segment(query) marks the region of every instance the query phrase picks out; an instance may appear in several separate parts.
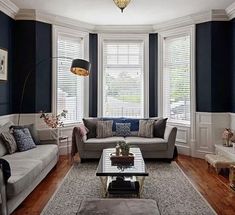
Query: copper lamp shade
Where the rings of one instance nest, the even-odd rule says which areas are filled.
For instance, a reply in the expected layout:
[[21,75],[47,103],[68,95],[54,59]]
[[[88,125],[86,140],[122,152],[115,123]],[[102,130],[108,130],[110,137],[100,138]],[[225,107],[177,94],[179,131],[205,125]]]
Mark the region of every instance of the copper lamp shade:
[[90,72],[91,65],[88,61],[81,59],[74,59],[72,62],[71,69],[70,69],[72,73],[76,74],[74,75],[85,76],[89,76]]

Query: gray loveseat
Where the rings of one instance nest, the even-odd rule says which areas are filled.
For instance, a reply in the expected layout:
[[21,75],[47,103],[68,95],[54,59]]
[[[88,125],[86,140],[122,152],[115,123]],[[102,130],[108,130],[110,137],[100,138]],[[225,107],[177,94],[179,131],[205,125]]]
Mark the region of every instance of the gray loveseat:
[[[88,134],[81,136],[81,132],[75,130],[74,138],[77,146],[77,150],[81,159],[100,158],[100,157],[104,148],[111,148],[116,146],[117,142],[124,141],[128,143],[132,146],[139,147],[141,151],[144,158],[162,158],[167,159],[171,161],[173,158],[177,129],[176,127],[165,126],[164,128],[160,128],[162,135],[160,138],[157,134],[152,138],[146,138],[138,136],[138,126],[139,121],[138,119],[118,118],[112,118],[113,121],[114,119],[113,128],[115,127],[115,122],[130,122],[132,129],[131,136],[125,137],[115,136],[115,130],[112,137],[102,138],[96,138],[94,133],[96,129],[95,124],[89,123],[89,120],[97,121],[101,119],[95,118],[90,118],[88,119],[84,119],[84,124],[89,130]],[[109,120],[109,118],[103,118],[100,120]],[[151,118],[157,120],[163,118]]]
[[[11,171],[11,176],[6,183],[4,183],[2,170],[0,167],[0,178],[1,200],[1,209],[0,214],[4,215],[12,213],[17,207],[34,189],[45,177],[50,171],[57,163],[58,159],[58,146],[56,141],[41,141],[41,144],[35,148],[27,151],[21,152],[17,152],[13,154],[7,154],[7,150],[1,139],[0,141],[0,157],[8,161],[10,165]],[[8,123],[3,126],[0,126],[0,133],[4,131],[8,130],[12,123]]]

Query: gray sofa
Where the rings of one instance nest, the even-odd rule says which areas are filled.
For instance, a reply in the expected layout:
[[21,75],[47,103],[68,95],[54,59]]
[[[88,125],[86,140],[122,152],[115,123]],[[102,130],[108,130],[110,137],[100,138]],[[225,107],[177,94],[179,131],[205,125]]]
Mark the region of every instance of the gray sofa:
[[[7,154],[7,151],[3,142],[0,139],[0,157],[8,161],[10,165],[11,171],[11,176],[6,183],[4,183],[2,170],[0,167],[0,177],[1,199],[1,209],[0,214],[4,215],[12,213],[17,207],[34,189],[45,177],[50,171],[57,163],[58,159],[58,148],[57,141],[41,141],[41,144],[35,148],[27,151],[21,152],[17,152],[13,154]],[[9,129],[12,123],[8,123],[3,126],[0,126],[0,133],[5,130]]]
[[89,134],[84,136],[81,136],[80,132],[76,132],[76,134],[74,134],[75,140],[77,146],[77,150],[81,159],[101,158],[100,157],[104,148],[111,148],[116,146],[117,142],[124,141],[128,143],[133,147],[139,147],[141,151],[144,158],[162,158],[167,159],[171,161],[173,158],[177,129],[176,127],[166,126],[164,129],[164,134],[162,138],[156,137],[150,138],[138,137],[137,132],[131,132],[133,136],[123,137],[116,136],[105,138],[89,138]]

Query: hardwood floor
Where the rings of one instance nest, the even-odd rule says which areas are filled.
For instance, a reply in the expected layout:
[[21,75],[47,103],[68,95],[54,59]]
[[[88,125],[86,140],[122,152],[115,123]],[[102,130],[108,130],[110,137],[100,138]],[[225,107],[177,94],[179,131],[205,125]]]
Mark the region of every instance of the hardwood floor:
[[[219,215],[235,215],[235,191],[229,188],[228,181],[228,176],[217,175],[214,171],[208,173],[207,166],[205,161],[201,159],[193,158],[187,156],[179,155],[176,161],[194,185],[207,200]],[[61,156],[57,165],[41,183],[37,187],[24,201],[15,211],[12,215],[39,215],[63,179],[66,174],[69,170],[72,164],[68,161],[67,156]]]

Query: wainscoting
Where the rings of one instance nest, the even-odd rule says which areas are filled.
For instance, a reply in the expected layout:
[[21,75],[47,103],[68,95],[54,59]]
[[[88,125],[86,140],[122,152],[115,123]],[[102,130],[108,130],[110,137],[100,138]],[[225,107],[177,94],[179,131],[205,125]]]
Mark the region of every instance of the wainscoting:
[[[37,114],[22,114],[21,117],[20,124],[29,124],[34,123],[36,126],[39,132],[39,135],[41,139],[51,139],[52,137],[49,130],[45,125],[45,124],[41,118],[40,120],[40,115],[39,113]],[[17,124],[18,120],[18,114],[14,114],[10,115],[0,116],[0,125],[2,125],[10,121],[11,121],[15,124]],[[69,138],[69,150],[70,152],[71,148],[72,130],[74,126],[73,124],[73,126],[65,127],[60,130],[62,130],[61,132],[63,136],[68,136]],[[66,142],[62,142],[59,146],[59,151],[60,155],[64,155],[67,154],[67,144]]]
[[224,128],[232,128],[232,130],[235,130],[235,113],[217,113],[201,112],[197,112],[196,116],[195,135],[196,133],[195,141],[192,141],[191,128],[186,126],[177,126],[178,130],[177,135],[176,142],[179,153],[182,154],[200,158],[204,159],[205,154],[210,153],[214,153],[215,149],[214,145],[222,143],[221,136]]

